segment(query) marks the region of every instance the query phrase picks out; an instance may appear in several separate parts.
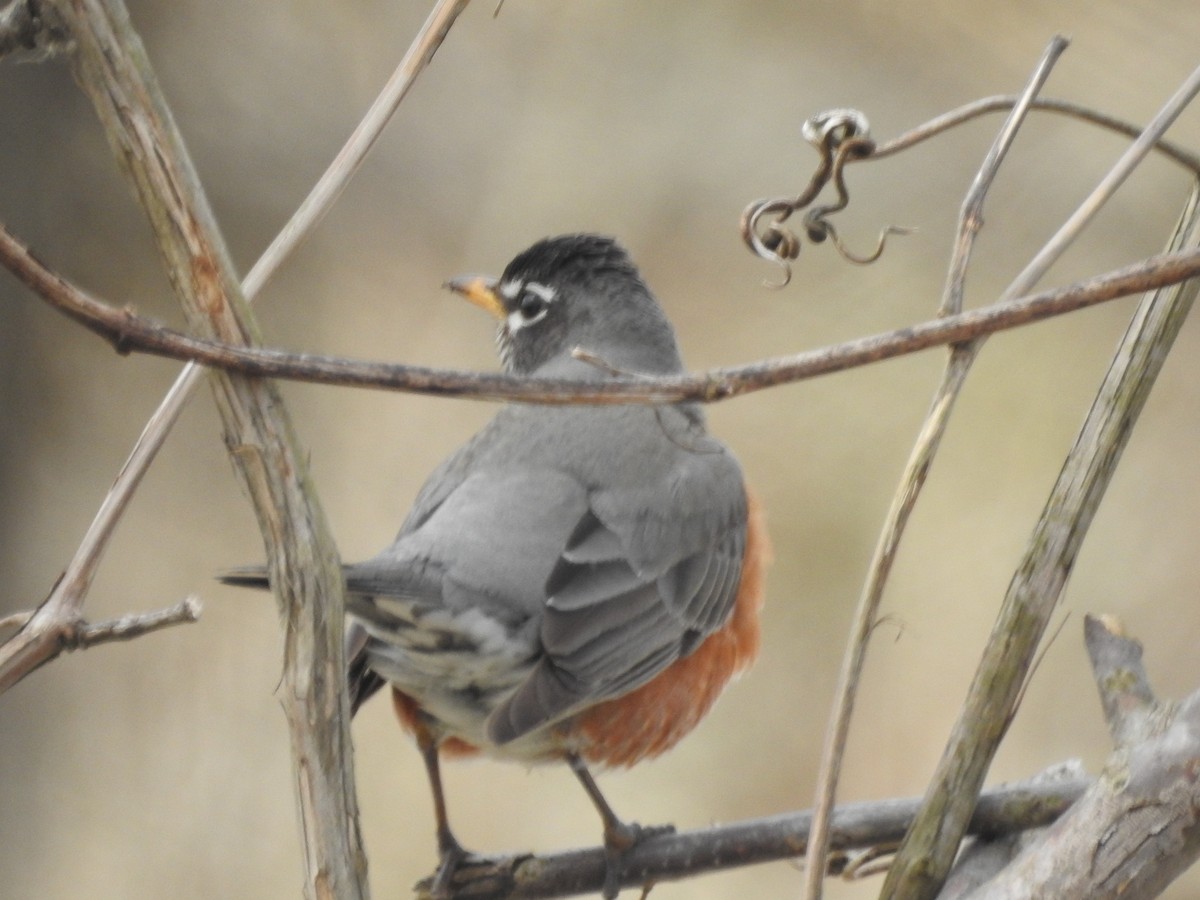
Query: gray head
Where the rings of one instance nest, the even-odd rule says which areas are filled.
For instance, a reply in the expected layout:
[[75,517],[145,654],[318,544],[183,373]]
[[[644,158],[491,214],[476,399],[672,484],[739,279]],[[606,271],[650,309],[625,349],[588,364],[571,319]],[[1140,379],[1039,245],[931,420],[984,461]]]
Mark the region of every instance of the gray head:
[[[611,238],[589,234],[573,234],[541,240],[515,257],[499,278],[468,276],[449,281],[447,286],[495,315],[501,321],[498,342],[505,367],[513,373],[531,373],[549,366],[588,375],[578,364],[570,365],[572,351],[578,347],[620,371],[664,374],[682,372],[682,363],[671,326],[626,252]],[[602,373],[594,367],[588,367],[594,377]]]

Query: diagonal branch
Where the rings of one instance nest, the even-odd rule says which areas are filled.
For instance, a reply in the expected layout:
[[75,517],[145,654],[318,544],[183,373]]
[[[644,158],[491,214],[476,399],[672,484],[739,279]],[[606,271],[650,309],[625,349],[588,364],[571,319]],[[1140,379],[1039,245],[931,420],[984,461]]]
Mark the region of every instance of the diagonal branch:
[[1140,900],[1157,896],[1200,856],[1200,777],[1200,690],[1178,703],[1156,701],[1141,666],[1142,648],[1111,619],[1088,617],[1084,637],[1116,746],[1103,772],[1070,809],[1033,841],[1006,868],[969,896],[970,900],[1017,900],[1029,897],[1086,897],[1090,900]]
[[[281,699],[290,728],[298,800],[305,841],[305,892],[310,898],[367,896],[366,863],[358,828],[342,645],[343,586],[338,557],[318,502],[307,482],[306,464],[276,386],[267,380],[221,375],[211,380],[231,456],[254,505],[266,546],[268,566],[286,624]],[[236,345],[255,341],[258,336],[216,222],[122,0],[60,0],[55,5],[75,44],[72,62],[76,78],[92,102],[116,158],[148,216],[169,277],[193,330]],[[41,617],[82,602],[83,592],[65,580],[24,631],[29,631]]]
[[[53,648],[55,623],[66,628],[77,618],[96,570],[120,518],[204,372],[194,365],[186,366],[151,417],[95,515],[53,595],[63,601],[52,609],[53,616],[39,618],[37,630],[21,633],[0,648],[0,693],[46,661],[45,653]],[[288,254],[293,251],[323,217],[359,166],[419,74],[426,67],[467,0],[438,0],[425,24],[367,114],[299,208],[247,276],[243,288],[248,299],[263,286]],[[69,38],[46,0],[17,0],[0,14],[0,43],[3,39],[6,21],[12,34],[24,34],[31,28],[65,46]]]
[[[955,343],[928,413],[911,452],[883,526],[853,620],[849,644],[845,654],[824,743],[815,804],[816,814],[811,858],[817,862],[806,870],[806,898],[817,900],[821,897],[825,852],[825,827],[832,809],[858,688],[865,665],[867,650],[887,581],[909,520],[949,422],[954,405],[983,339]],[[986,195],[1029,110],[1032,100],[1042,88],[1068,43],[1058,36],[1046,48],[1027,85],[990,148],[963,203],[957,237],[938,314],[941,318],[961,314],[967,269],[975,238],[983,224],[982,210]]]
[[[1040,642],[1087,531],[1147,397],[1200,286],[1196,280],[1161,291],[1141,303],[1121,343],[1031,537],[1026,553],[1012,580],[967,697],[926,794],[925,805],[901,847],[883,890],[887,897],[924,898],[935,896],[958,850],[973,803],[991,761],[1013,716]],[[1200,238],[1200,206],[1194,189],[1171,244],[1175,248],[1195,245]]]

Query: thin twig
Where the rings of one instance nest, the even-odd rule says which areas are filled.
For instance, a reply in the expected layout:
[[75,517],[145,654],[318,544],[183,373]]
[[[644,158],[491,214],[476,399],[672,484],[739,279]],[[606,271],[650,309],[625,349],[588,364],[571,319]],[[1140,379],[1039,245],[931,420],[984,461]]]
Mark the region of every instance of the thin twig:
[[[1019,97],[1012,95],[997,95],[976,100],[941,115],[891,140],[877,146],[869,159],[876,160],[902,152],[928,139],[983,115],[1008,110],[1018,102]],[[1060,99],[1039,97],[1032,102],[1032,109],[1054,113],[1081,120],[1134,139],[1144,131],[1142,127],[1078,104]],[[1154,149],[1190,171],[1194,175],[1200,176],[1200,156],[1182,146],[1161,138],[1154,144]]]
[[[147,613],[130,613],[115,619],[91,624],[81,619],[74,620],[58,619],[53,624],[53,628],[45,632],[41,638],[47,649],[39,658],[39,665],[50,661],[64,652],[87,648],[102,643],[130,640],[167,627],[198,621],[202,608],[197,597],[190,596],[174,606]],[[25,628],[34,618],[38,611],[30,610],[11,614],[0,620],[0,631],[12,628]],[[1,682],[6,689],[10,682],[6,680]]]
[[1078,236],[1082,230],[1159,141],[1171,125],[1200,91],[1200,67],[1197,67],[1176,93],[1172,96],[1091,193],[1002,294],[1001,299],[1012,299],[1029,291]]
[[[983,656],[926,795],[922,810],[903,843],[882,891],[888,899],[921,900],[935,896],[959,848],[972,803],[1011,719],[1025,679],[1088,529],[1151,388],[1200,287],[1198,280],[1161,290],[1141,303],[1122,341],[1030,539],[1026,553],[1011,582]],[[1200,193],[1194,188],[1171,243],[1173,248],[1195,246],[1200,237]]]
[[198,598],[190,596],[174,606],[147,613],[130,613],[116,619],[93,623],[82,622],[73,628],[65,640],[67,650],[81,649],[108,642],[130,640],[151,632],[179,624],[192,623],[198,621],[202,608]]
[[243,283],[243,291],[248,298],[256,296],[282,263],[311,232],[332,206],[357,171],[423,70],[427,67],[461,12],[467,7],[469,0],[437,0],[431,12],[397,67],[334,159],[299,207],[248,273]]
[[837,372],[947,344],[960,343],[1191,278],[1200,275],[1200,248],[1160,255],[1076,283],[1003,304],[992,304],[958,314],[810,351],[692,375],[666,377],[645,375],[590,382],[435,369],[408,365],[365,362],[256,347],[242,347],[186,335],[97,300],[47,268],[0,225],[0,262],[48,303],[111,342],[122,353],[135,351],[198,363],[231,372],[332,385],[492,400],[516,400],[550,404],[638,402],[642,403],[715,402],[783,384]]
[[[904,531],[933,461],[956,400],[979,346],[979,339],[955,345],[930,409],[907,463],[883,527],[855,615],[827,729],[814,804],[815,812],[810,864],[806,872],[806,897],[817,900],[821,897],[828,820],[831,813],[849,731],[849,727],[871,635],[885,587]],[[975,235],[982,226],[982,209],[985,196],[1029,109],[1030,102],[1041,89],[1068,42],[1055,37],[1045,51],[1019,101],[1012,110],[984,160],[963,205],[945,293],[937,313],[944,318],[961,312],[966,269]]]

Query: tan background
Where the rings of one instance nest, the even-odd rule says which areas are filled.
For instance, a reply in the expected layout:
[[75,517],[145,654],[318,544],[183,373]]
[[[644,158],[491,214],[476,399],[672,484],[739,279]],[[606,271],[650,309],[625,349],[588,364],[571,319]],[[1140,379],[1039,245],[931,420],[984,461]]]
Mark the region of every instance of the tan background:
[[[677,325],[693,369],[797,351],[919,320],[934,310],[960,198],[1001,119],[993,117],[891,162],[853,169],[854,206],[839,221],[849,242],[866,248],[885,222],[918,227],[869,269],[846,265],[826,247],[805,248],[790,289],[771,293],[759,284],[777,274],[739,246],[736,217],[749,199],[799,188],[815,159],[797,138],[802,118],[829,106],[859,106],[884,138],[975,96],[1019,90],[1052,33],[1075,38],[1048,90],[1144,122],[1197,63],[1200,29],[1193,0],[1037,2],[675,3],[509,0],[496,20],[487,1],[471,7],[337,209],[265,293],[260,313],[271,344],[447,367],[493,368],[490,322],[438,290],[448,275],[491,270],[543,234],[582,229],[616,233],[628,244]],[[249,508],[232,479],[209,399],[201,394],[184,417],[119,532],[87,607],[95,619],[169,604],[194,591],[206,602],[202,623],[56,661],[0,700],[0,882],[7,898],[295,897],[299,865],[285,727],[274,696],[281,646],[271,599],[217,587],[214,572],[262,556]],[[762,659],[691,739],[663,760],[602,779],[616,808],[643,821],[693,826],[807,806],[845,628],[882,517],[943,359],[939,351],[746,398],[711,409],[712,426],[735,447],[768,506],[776,547]],[[853,734],[844,798],[919,794],[936,759],[1023,543],[1134,303],[1127,300],[992,340],[968,386],[895,572]],[[334,153],[426,15],[426,2],[145,2],[131,6],[240,267],[247,269]],[[1074,755],[1095,769],[1109,748],[1079,637],[1084,611],[1116,612],[1146,643],[1150,672],[1162,696],[1180,696],[1198,685],[1200,479],[1197,474],[1200,329],[1186,327],[1090,536],[1065,600],[1066,624],[1044,661],[989,779],[1018,779]],[[49,590],[176,365],[117,355],[0,275],[0,613],[30,607]],[[0,66],[0,216],[52,264],[108,300],[179,322],[142,218],[120,180],[89,109],[61,65]],[[427,472],[493,411],[488,404],[289,385],[285,388],[345,558],[364,558],[389,540]],[[971,303],[989,302],[1107,167],[1123,143],[1070,122],[1040,118],[1027,127],[994,190],[969,288]],[[449,769],[451,811],[464,842],[483,850],[568,847],[595,841],[595,816],[567,773],[482,762]],[[382,702],[370,705],[355,724],[358,776],[375,896],[398,897],[433,864],[429,803],[418,759]],[[1161,247],[1185,194],[1186,177],[1157,160],[1140,171],[1051,279],[1060,282],[1132,261]],[[656,889],[661,898],[795,897],[802,879],[794,866],[776,864]],[[1189,111],[1174,136],[1200,147],[1200,111]],[[830,898],[873,896],[877,883],[829,886]],[[1200,893],[1196,877],[1172,896]]]

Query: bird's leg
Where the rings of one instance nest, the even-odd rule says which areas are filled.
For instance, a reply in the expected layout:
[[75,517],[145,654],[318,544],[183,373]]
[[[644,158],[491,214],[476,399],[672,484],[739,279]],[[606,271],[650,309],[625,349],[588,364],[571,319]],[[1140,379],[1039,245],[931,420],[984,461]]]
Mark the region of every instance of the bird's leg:
[[604,900],[612,900],[618,895],[623,875],[624,857],[642,838],[655,834],[671,832],[675,829],[672,825],[647,827],[620,819],[604,797],[582,758],[577,753],[568,753],[566,759],[572,771],[578,779],[599,813],[603,822],[606,857],[606,876],[603,892]]
[[449,826],[444,793],[440,772],[439,750],[438,741],[428,726],[418,718],[418,726],[414,730],[418,747],[424,762],[433,798],[436,821],[436,838],[439,857],[439,863],[429,892],[433,898],[449,897],[451,881],[460,864],[470,855],[457,840]]

